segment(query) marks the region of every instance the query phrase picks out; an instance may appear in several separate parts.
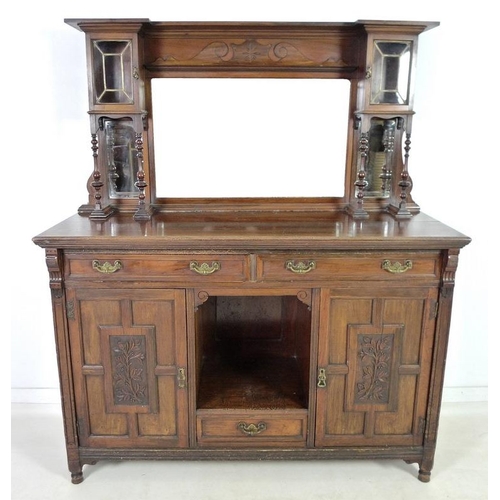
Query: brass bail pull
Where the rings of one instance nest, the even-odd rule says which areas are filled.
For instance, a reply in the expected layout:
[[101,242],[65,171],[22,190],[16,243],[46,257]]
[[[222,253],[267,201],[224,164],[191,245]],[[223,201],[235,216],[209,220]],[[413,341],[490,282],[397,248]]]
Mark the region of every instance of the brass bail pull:
[[248,424],[244,422],[241,422],[237,424],[237,428],[246,435],[252,437],[259,434],[267,429],[267,425],[263,422],[260,422],[256,424],[252,423]]
[[111,263],[106,261],[102,265],[98,260],[94,260],[92,263],[92,268],[100,273],[109,274],[119,271],[123,266],[121,261],[117,260],[112,264]]
[[201,264],[195,261],[191,261],[189,267],[190,270],[196,273],[202,275],[208,275],[220,270],[221,266],[220,262],[215,261],[210,264],[206,262],[201,263]]
[[300,261],[296,263],[292,260],[288,260],[290,261],[286,261],[285,266],[286,269],[296,274],[305,274],[310,272],[316,268],[316,262],[313,260],[305,262],[304,261]]
[[411,260],[406,260],[403,265],[397,261],[393,263],[389,260],[384,260],[381,265],[382,269],[388,272],[397,274],[406,272],[412,268],[413,264]]

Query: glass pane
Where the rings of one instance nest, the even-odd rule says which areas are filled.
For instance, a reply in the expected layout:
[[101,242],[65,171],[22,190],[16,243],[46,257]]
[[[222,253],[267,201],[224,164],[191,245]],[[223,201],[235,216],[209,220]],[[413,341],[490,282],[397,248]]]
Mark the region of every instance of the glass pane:
[[408,104],[411,60],[411,54],[412,42],[392,42],[376,41],[374,47],[374,51],[371,88],[371,104]]
[[132,68],[132,46],[130,41],[94,41],[93,48],[94,92],[96,104],[128,104],[133,103]]
[[158,197],[178,198],[257,197],[343,197],[349,109],[350,82],[346,80],[317,79],[176,78],[152,79],[154,123],[154,149],[157,192]]
[[131,124],[131,120],[119,120],[105,119],[104,125],[107,171],[109,183],[109,194],[110,198],[128,198],[137,196],[138,190],[135,184],[137,176],[138,166],[137,152],[135,148],[135,131]]
[[391,182],[393,167],[393,156],[396,127],[397,121],[392,119],[386,120],[374,118],[371,123],[369,134],[369,146],[366,171],[366,179],[368,183],[366,190],[365,196],[380,197],[388,197],[390,193]]

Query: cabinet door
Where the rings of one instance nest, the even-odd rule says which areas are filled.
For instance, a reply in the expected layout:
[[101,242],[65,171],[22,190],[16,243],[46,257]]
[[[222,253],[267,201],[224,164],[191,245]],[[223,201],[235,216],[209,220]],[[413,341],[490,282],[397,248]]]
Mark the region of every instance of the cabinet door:
[[368,291],[364,289],[343,291],[322,290],[318,364],[316,446],[341,446],[422,445],[430,374],[436,308],[437,289],[413,288],[390,290],[386,287],[378,291],[373,287]]
[[79,289],[67,291],[67,306],[80,445],[94,447],[187,447],[187,415],[185,293],[180,290],[126,290]]

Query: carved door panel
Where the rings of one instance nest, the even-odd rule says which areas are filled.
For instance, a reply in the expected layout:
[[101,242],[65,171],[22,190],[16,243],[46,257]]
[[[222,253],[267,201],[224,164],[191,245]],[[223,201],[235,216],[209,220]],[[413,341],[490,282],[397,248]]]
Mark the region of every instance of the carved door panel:
[[113,290],[80,289],[67,291],[67,310],[77,410],[80,445],[94,447],[187,447],[187,411],[185,294],[183,290]]
[[428,392],[436,310],[437,289],[413,288],[377,291],[372,288],[369,292],[360,289],[346,291],[322,290],[318,367],[316,446],[337,446],[422,445]]

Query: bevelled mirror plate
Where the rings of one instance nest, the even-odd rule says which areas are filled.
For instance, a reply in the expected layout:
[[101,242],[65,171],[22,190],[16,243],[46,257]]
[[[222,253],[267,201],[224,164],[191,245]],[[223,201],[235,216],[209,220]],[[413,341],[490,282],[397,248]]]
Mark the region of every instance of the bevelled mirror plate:
[[390,119],[372,118],[369,132],[368,153],[366,171],[366,179],[367,183],[365,194],[366,197],[386,198],[390,195],[394,166],[394,147],[396,135],[397,119]]
[[109,193],[110,198],[126,198],[137,197],[139,192],[135,184],[137,179],[138,165],[137,151],[135,148],[135,132],[130,119],[104,119],[103,126]]

